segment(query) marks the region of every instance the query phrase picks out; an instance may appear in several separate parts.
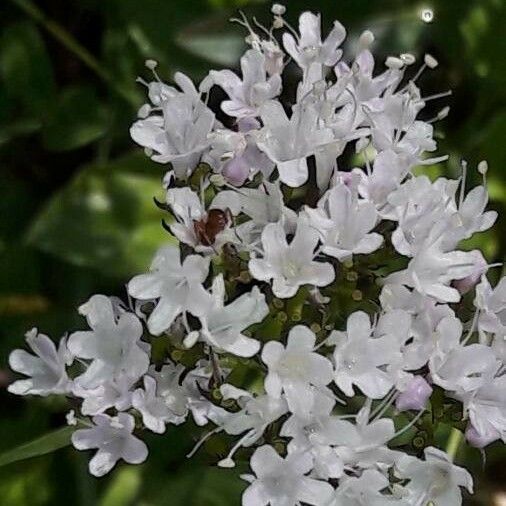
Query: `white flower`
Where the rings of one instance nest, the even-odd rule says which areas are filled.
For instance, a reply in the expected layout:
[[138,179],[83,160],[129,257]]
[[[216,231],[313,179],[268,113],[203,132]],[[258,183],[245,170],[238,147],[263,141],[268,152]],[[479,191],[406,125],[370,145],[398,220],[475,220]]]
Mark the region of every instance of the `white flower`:
[[161,433],[165,432],[166,423],[182,422],[184,418],[178,420],[178,417],[174,416],[164,398],[158,390],[156,379],[148,375],[144,376],[144,389],[138,389],[133,392],[132,401],[132,406],[141,413],[144,426],[156,433]]
[[473,489],[473,484],[471,476],[464,468],[454,465],[446,453],[433,447],[429,447],[424,450],[425,457],[424,461],[407,455],[403,456],[396,464],[395,468],[397,477],[411,479],[405,488],[409,491],[412,504],[424,504],[432,502],[446,506],[460,506],[462,502],[460,487],[464,487],[471,493]]
[[261,124],[253,118],[238,119],[238,132],[225,129],[219,129],[210,134],[210,152],[204,157],[204,161],[208,162],[214,170],[222,174],[228,182],[235,186],[242,186],[246,180],[251,179],[260,171],[265,178],[269,178],[276,165],[257,147],[256,140],[257,133]]
[[313,386],[325,392],[325,388],[332,380],[332,364],[328,359],[314,351],[316,337],[310,329],[302,325],[297,325],[290,330],[286,347],[278,341],[270,341],[264,345],[261,356],[262,360],[268,367],[268,373],[265,379],[264,386],[267,394],[279,399],[283,390],[291,412],[304,414],[310,411],[313,400]]
[[161,163],[171,163],[178,178],[185,178],[190,174],[199,162],[202,155],[209,145],[208,136],[215,123],[214,113],[197,98],[196,92],[192,91],[164,97],[160,104],[162,115],[155,114],[134,123],[130,129],[130,133],[133,140],[153,153],[150,157],[155,161]]
[[[202,234],[197,233],[197,223],[206,223],[209,217],[209,212],[213,209],[220,209],[213,201],[210,207],[210,211],[206,211],[205,207],[196,193],[187,187],[177,188],[167,189],[166,201],[175,217],[175,222],[169,224],[170,230],[179,241],[193,247],[196,252],[203,254],[212,254],[221,249],[226,242],[237,243],[237,238],[230,226],[227,216],[225,219],[227,221],[226,226],[212,237],[208,237],[206,233]],[[224,205],[224,211],[228,206]]]
[[258,147],[267,154],[272,161],[276,163],[280,180],[291,187],[299,187],[307,181],[308,175],[307,157],[315,153],[317,147],[333,142],[333,134],[330,129],[320,127],[316,109],[309,104],[294,106],[292,116],[288,117],[282,105],[276,101],[268,101],[260,109],[260,115],[264,126],[259,135],[257,141]]
[[377,222],[377,213],[373,203],[358,199],[357,193],[341,182],[327,192],[319,202],[316,209],[306,208],[306,212],[313,227],[319,231],[323,245],[322,252],[341,261],[347,260],[354,254],[368,254],[378,249],[383,242],[383,237],[377,233],[371,232]]
[[94,388],[122,376],[127,376],[136,380],[147,371],[149,364],[149,344],[140,342],[143,332],[142,325],[137,317],[132,313],[123,312],[119,317],[115,316],[111,301],[108,297],[101,295],[95,295],[79,308],[79,312],[86,317],[90,331],[78,331],[70,335],[68,342],[69,350],[74,356],[91,361],[86,371],[74,381],[84,388]]
[[309,452],[313,455],[314,461],[313,475],[323,479],[342,477],[344,470],[344,463],[333,446],[336,442],[341,440],[341,422],[339,418],[331,414],[335,404],[334,400],[327,395],[314,391],[310,413],[295,413],[284,423],[280,431],[281,436],[292,438],[287,448],[289,453]]
[[293,35],[289,33],[283,33],[283,44],[286,50],[290,55],[303,70],[307,70],[312,63],[319,63],[328,66],[334,66],[341,57],[342,51],[337,49],[346,37],[346,29],[337,21],[334,22],[333,28],[323,43],[321,39],[321,25],[320,14],[316,15],[311,12],[307,11],[300,15],[299,24],[300,38],[296,41]]
[[392,419],[385,418],[369,421],[370,409],[370,402],[366,401],[365,405],[358,413],[354,423],[347,420],[340,420],[336,423],[336,429],[334,433],[334,443],[338,455],[346,466],[357,466],[364,469],[373,468],[389,467],[398,459],[401,453],[391,450],[387,446],[388,442],[395,437],[395,427]]
[[118,411],[124,411],[131,407],[132,399],[132,389],[138,378],[131,377],[125,373],[115,378],[108,379],[98,386],[91,386],[82,382],[79,377],[71,392],[76,396],[83,399],[81,409],[82,415],[96,415],[104,412],[108,409],[113,407]]
[[287,233],[293,233],[296,227],[297,215],[293,210],[285,206],[279,182],[271,183],[265,181],[257,188],[242,188],[235,190],[228,190],[220,192],[213,201],[213,206],[230,209],[231,213],[236,216],[242,213],[250,218],[250,220],[237,226],[235,230],[247,245],[256,243],[264,228],[267,224],[281,222]]
[[226,458],[221,460],[218,464],[221,467],[234,467],[235,464],[232,458],[236,451],[242,447],[249,447],[258,441],[263,435],[267,427],[285,414],[288,410],[287,404],[284,398],[277,399],[267,395],[254,396],[250,393],[228,384],[224,384],[220,388],[224,400],[235,399],[241,408],[238,412],[230,413],[225,416],[222,425],[223,431],[231,435],[238,435],[243,434],[242,436],[229,453]]
[[282,85],[281,77],[278,73],[266,78],[266,58],[259,50],[249,49],[241,59],[242,81],[236,74],[229,70],[211,71],[208,77],[201,85],[201,90],[206,91],[214,84],[219,86],[226,92],[230,99],[222,102],[221,107],[224,112],[230,116],[241,118],[258,116],[258,109],[263,103],[276,97],[280,94]]
[[[213,369],[209,362],[204,360],[200,360],[194,369],[188,372],[182,382],[183,391],[186,398],[186,405],[191,412],[195,423],[199,426],[204,426],[210,421],[216,424],[220,424],[228,416],[228,412],[222,408],[212,403],[207,397],[213,376]],[[228,371],[222,371],[224,377]],[[160,379],[158,381],[160,385]]]
[[296,506],[303,502],[313,506],[325,506],[334,490],[330,484],[304,476],[312,470],[312,457],[306,453],[289,455],[283,460],[271,446],[265,445],[256,450],[250,461],[250,465],[256,476],[248,475],[243,477],[252,484],[244,491],[242,499],[242,506]]
[[168,329],[178,315],[187,311],[197,316],[203,313],[209,303],[209,298],[208,294],[202,285],[208,274],[210,259],[195,255],[189,255],[181,265],[179,248],[171,244],[160,249],[153,260],[150,273],[136,276],[128,284],[128,293],[134,298],[147,301],[158,299],[155,308],[150,315],[148,321],[148,328],[152,334],[157,335]]
[[[407,269],[393,273],[385,279],[385,283],[400,284],[414,288],[421,294],[430,296],[441,302],[460,302],[460,294],[457,289],[449,286],[452,281],[465,278],[473,273],[481,262],[481,253],[474,251],[456,251],[444,252],[437,242],[429,243],[420,249],[409,263]],[[442,231],[445,227],[445,223],[441,222],[438,226]]]
[[472,344],[465,346],[459,345],[449,350],[440,350],[438,346],[430,359],[429,364],[430,373],[434,383],[449,391],[463,392],[476,390],[488,383],[493,377],[500,366],[492,349],[488,346],[480,344]]
[[304,218],[300,218],[297,223],[297,228],[292,241],[288,244],[284,228],[280,222],[266,225],[262,233],[262,243],[264,255],[263,259],[253,258],[249,261],[249,270],[255,279],[266,281],[272,280],[272,291],[278,298],[290,298],[296,294],[300,286],[308,284],[321,287],[326,286],[334,280],[335,274],[332,265],[328,263],[314,262],[315,250],[319,240],[317,231],[310,227]]
[[408,506],[407,504],[396,501],[391,495],[382,494],[381,491],[388,488],[390,484],[388,478],[378,471],[373,469],[366,469],[359,477],[349,476],[342,479],[331,500],[328,506],[385,506],[389,505]]
[[71,382],[66,371],[66,366],[71,365],[73,360],[68,350],[66,338],[62,338],[57,349],[54,343],[48,336],[41,334],[35,328],[25,334],[26,341],[35,354],[33,355],[24,350],[14,350],[9,356],[9,365],[12,370],[22,374],[30,378],[18,380],[8,386],[8,391],[17,395],[33,395],[46,396],[52,394],[60,394],[67,393],[71,387]]
[[484,211],[488,203],[488,194],[487,189],[483,186],[477,186],[470,191],[460,205],[458,211],[458,215],[461,221],[460,225],[463,230],[463,238],[469,238],[475,233],[487,230],[493,226],[498,216],[496,211]]
[[475,305],[480,312],[479,314],[478,327],[481,332],[486,332],[503,335],[506,335],[506,277],[502,277],[497,285],[493,290],[485,274],[483,275],[480,283],[476,288]]
[[121,459],[130,464],[139,464],[146,460],[148,453],[147,445],[132,434],[135,424],[134,419],[130,414],[120,413],[116,418],[103,414],[93,417],[93,428],[76,430],[72,435],[72,445],[79,450],[85,450],[94,448],[99,449],[89,463],[89,470],[92,475],[99,477],[108,473],[115,465],[117,461]]
[[387,365],[395,361],[400,352],[400,343],[391,336],[371,337],[372,331],[369,316],[365,313],[360,311],[351,314],[348,319],[346,332],[333,331],[330,337],[330,342],[336,344],[334,352],[335,367],[334,380],[338,387],[348,396],[354,396],[353,384],[361,389],[366,396],[376,399],[384,397],[393,386],[393,381],[390,375],[385,370]]
[[[185,370],[184,366],[181,364],[174,365],[171,361],[166,361],[159,371],[152,365],[149,370],[149,376],[155,379],[156,383],[156,395],[162,398],[170,413],[167,418],[170,423],[178,425],[185,420],[188,412],[189,393],[185,387],[181,385],[181,377]],[[151,381],[151,390],[153,385]]]
[[467,393],[462,393],[456,396],[463,402],[465,412],[469,413],[469,417],[473,427],[480,436],[489,438],[493,434],[492,440],[500,438],[506,442],[506,376],[503,375],[488,382],[475,392]]
[[265,301],[265,297],[256,286],[250,292],[242,295],[225,306],[226,291],[222,274],[213,279],[212,292],[212,301],[211,305],[200,318],[202,326],[200,333],[201,338],[220,352],[225,351],[241,357],[250,357],[256,354],[260,348],[259,342],[242,334],[243,330],[255,323],[261,322],[268,313],[269,309]]

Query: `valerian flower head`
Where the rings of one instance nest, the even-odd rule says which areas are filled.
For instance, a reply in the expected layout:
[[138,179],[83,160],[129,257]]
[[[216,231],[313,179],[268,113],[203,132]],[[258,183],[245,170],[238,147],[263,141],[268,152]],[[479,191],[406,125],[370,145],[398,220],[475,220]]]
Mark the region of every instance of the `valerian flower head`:
[[169,328],[179,314],[189,312],[197,316],[203,313],[209,304],[209,296],[202,284],[208,275],[209,259],[196,255],[189,255],[181,264],[179,249],[175,246],[170,245],[160,249],[155,257],[151,266],[151,273],[135,276],[128,284],[128,291],[131,296],[139,300],[150,301],[156,300],[156,304],[148,319],[148,327],[151,333],[158,335]]
[[9,365],[11,369],[29,378],[17,380],[8,387],[9,392],[18,395],[34,395],[47,396],[51,394],[65,394],[71,389],[71,382],[66,371],[66,367],[72,364],[73,359],[67,347],[66,337],[61,339],[58,348],[48,336],[41,334],[35,328],[26,333],[26,341],[35,354],[33,355],[24,350],[14,350],[9,357]]
[[76,430],[72,435],[72,444],[77,450],[97,449],[96,453],[89,463],[89,470],[92,475],[99,477],[108,473],[120,459],[131,464],[138,464],[146,461],[148,450],[145,444],[132,434],[135,424],[134,419],[131,415],[124,413],[119,413],[117,417],[101,414],[93,417],[93,426],[89,428]]
[[[497,440],[506,441],[506,277],[492,287],[487,277],[493,267],[478,248],[469,252],[469,239],[493,226],[498,213],[488,210],[487,162],[477,165],[484,183],[468,190],[465,161],[460,179],[430,178],[420,172],[422,166],[440,164],[449,156],[438,156],[435,122],[448,116],[447,105],[432,117],[425,113],[427,102],[448,96],[448,92],[425,95],[418,86],[422,73],[438,66],[433,56],[425,55],[418,71],[414,54],[388,55],[381,71],[371,52],[374,35],[367,30],[357,37],[355,58],[345,62],[341,47],[347,32],[337,20],[322,37],[320,14],[305,11],[299,18],[299,31],[290,26],[284,5],[274,4],[270,27],[241,15],[232,20],[247,29],[247,50],[240,61],[241,75],[226,69],[212,70],[199,85],[177,72],[172,85],[161,82],[154,59],[145,61],[154,76],[146,85],[148,97],[131,128],[131,136],[154,161],[169,165],[162,184],[167,199],[156,204],[170,216],[165,227],[176,240],[157,251],[149,272],[133,277],[128,284],[129,303],[97,294],[79,309],[91,328],[63,338],[58,346],[34,329],[26,337],[33,354],[16,349],[8,359],[12,369],[26,377],[8,386],[12,394],[66,395],[73,404],[66,421],[75,429],[72,440],[76,449],[98,449],[90,464],[90,473],[102,477],[120,460],[138,464],[147,458],[147,446],[133,434],[144,430],[160,434],[192,417],[198,427],[210,425],[189,456],[216,433],[233,440],[228,453],[215,460],[219,467],[234,467],[237,459],[250,455],[253,474],[243,476],[250,484],[242,496],[242,506],[461,506],[461,487],[472,491],[472,478],[442,451],[428,447],[423,460],[412,456],[435,426],[425,411],[465,432],[468,443],[480,449]],[[285,66],[296,71],[284,80]]]
[[243,506],[295,506],[303,502],[313,506],[322,506],[327,505],[333,490],[331,484],[305,476],[312,469],[312,458],[308,453],[294,454],[289,455],[283,460],[271,446],[266,445],[257,449],[250,460],[250,464],[255,476],[245,474],[244,478],[251,483],[243,495],[242,502]]

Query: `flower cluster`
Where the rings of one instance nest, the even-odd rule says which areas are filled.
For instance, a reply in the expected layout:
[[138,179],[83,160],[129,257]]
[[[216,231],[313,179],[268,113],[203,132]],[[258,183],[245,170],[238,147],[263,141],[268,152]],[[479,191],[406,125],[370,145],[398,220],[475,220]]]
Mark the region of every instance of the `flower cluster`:
[[[229,70],[211,71],[198,87],[184,74],[176,73],[173,87],[159,80],[154,61],[147,62],[155,77],[151,82],[142,81],[150,95],[130,133],[152,160],[170,165],[164,181],[166,201],[158,204],[171,215],[167,227],[176,239],[157,252],[149,272],[134,277],[128,284],[129,304],[97,294],[79,308],[90,329],[65,336],[57,348],[48,337],[33,330],[26,335],[33,354],[18,349],[10,355],[11,368],[27,377],[10,384],[9,391],[22,395],[63,394],[80,401],[80,413],[67,416],[77,426],[71,441],[78,450],[97,449],[88,467],[94,476],[104,475],[121,459],[131,464],[145,461],[149,450],[139,437],[142,428],[160,434],[191,416],[198,426],[212,426],[191,453],[209,437],[224,434],[237,438],[229,453],[217,459],[219,467],[233,467],[238,459],[249,458],[252,474],[242,475],[249,484],[241,499],[244,506],[461,505],[461,487],[472,492],[472,477],[430,439],[421,437],[425,425],[449,420],[478,449],[506,436],[506,277],[493,288],[486,276],[490,267],[479,250],[463,250],[463,241],[495,224],[496,213],[487,210],[486,163],[478,165],[484,183],[467,192],[465,163],[461,179],[430,179],[414,169],[446,160],[430,154],[436,150],[433,123],[447,116],[448,107],[426,120],[426,105],[447,93],[425,97],[416,84],[425,70],[437,67],[437,60],[426,54],[419,71],[411,71],[416,59],[411,53],[387,58],[383,72],[376,72],[372,52],[373,34],[366,30],[358,40],[358,51],[352,63],[342,61],[345,29],[337,20],[326,37],[322,36],[319,15],[304,11],[297,31],[284,20],[285,7],[275,4],[272,26],[256,32],[244,17],[236,21],[247,28],[249,48],[241,59],[241,76]],[[208,106],[217,87],[227,96],[218,112]],[[288,85],[298,76],[296,88]]]

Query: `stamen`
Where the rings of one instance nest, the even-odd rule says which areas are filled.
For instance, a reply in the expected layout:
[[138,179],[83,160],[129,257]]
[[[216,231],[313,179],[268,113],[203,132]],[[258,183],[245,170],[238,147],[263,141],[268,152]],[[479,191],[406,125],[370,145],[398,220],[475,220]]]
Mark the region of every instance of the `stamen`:
[[213,435],[223,430],[221,427],[216,427],[216,428],[207,433],[198,441],[194,447],[186,456],[187,458],[191,458],[206,441]]

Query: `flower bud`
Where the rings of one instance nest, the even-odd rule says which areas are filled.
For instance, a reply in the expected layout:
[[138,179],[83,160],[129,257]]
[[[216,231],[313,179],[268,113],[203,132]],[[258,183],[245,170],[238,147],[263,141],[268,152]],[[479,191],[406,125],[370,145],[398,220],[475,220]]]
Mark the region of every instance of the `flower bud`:
[[242,156],[236,156],[227,162],[224,167],[223,171],[223,175],[229,182],[235,186],[241,186],[247,178],[250,172],[250,166]]
[[397,397],[396,406],[399,411],[414,410],[420,411],[425,405],[433,390],[432,388],[422,376],[414,376],[408,384],[406,389]]
[[281,16],[285,14],[286,12],[286,8],[285,6],[281,4],[276,3],[272,5],[271,12],[276,16]]
[[499,439],[500,435],[498,432],[493,429],[489,431],[484,434],[480,434],[473,425],[469,423],[466,429],[465,435],[468,442],[473,447],[481,449],[498,439]]
[[486,261],[481,254],[482,253],[477,252],[475,265],[471,274],[464,278],[458,280],[454,280],[452,284],[458,291],[462,295],[466,294],[475,287],[480,280],[482,275],[486,272],[488,266]]

